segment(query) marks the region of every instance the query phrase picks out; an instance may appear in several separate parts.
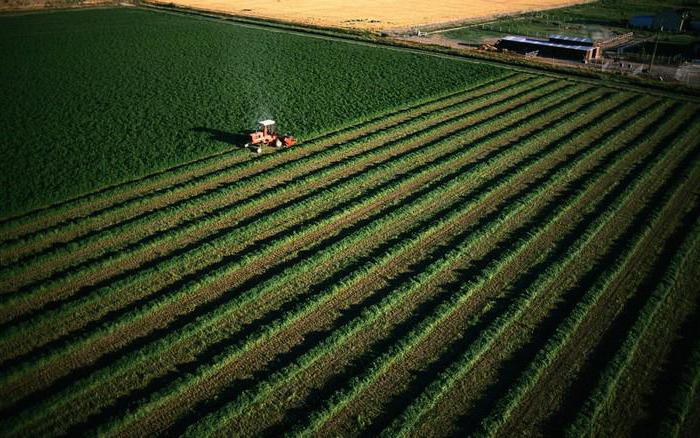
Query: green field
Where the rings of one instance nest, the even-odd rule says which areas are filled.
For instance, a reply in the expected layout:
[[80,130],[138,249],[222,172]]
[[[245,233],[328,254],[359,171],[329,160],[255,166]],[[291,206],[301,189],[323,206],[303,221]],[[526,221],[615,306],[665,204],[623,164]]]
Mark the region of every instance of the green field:
[[[0,222],[0,436],[412,436],[692,436],[700,421],[700,104],[694,98],[665,96],[564,77],[493,68],[399,52],[137,10],[116,9],[2,17],[6,20],[44,20],[55,24],[32,32],[31,43],[47,58],[64,38],[93,48],[95,54],[72,50],[82,67],[54,62],[53,76],[102,68],[124,41],[105,38],[97,25],[57,27],[59,22],[95,14],[118,34],[168,35],[146,52],[123,50],[139,62],[122,68],[150,80],[111,90],[114,102],[139,98],[144,115],[159,107],[161,116],[137,126],[154,144],[136,142],[129,150],[155,158],[163,148],[174,160],[188,141],[200,146],[197,161],[169,167],[142,159],[146,176],[113,187],[96,177],[93,192],[64,202],[56,191],[46,196],[57,204]],[[254,38],[237,47],[287,44],[312,67],[280,70],[272,77],[291,86],[332,77],[337,88],[308,87],[308,95],[332,95],[349,105],[267,90],[262,99],[302,99],[310,127],[291,109],[283,110],[303,141],[292,149],[253,155],[224,141],[205,139],[189,131],[199,124],[227,130],[229,121],[251,109],[239,93],[255,93],[262,71],[250,67],[234,88],[203,52],[222,50],[231,35]],[[89,174],[91,163],[130,162],[105,143],[88,148],[93,137],[60,122],[58,113],[53,125],[31,131],[40,138],[65,129],[78,152],[66,147],[49,165],[38,147],[17,150],[32,177],[52,169]],[[172,83],[155,82],[152,66],[188,72],[177,95],[187,103],[167,105]],[[200,106],[188,84],[202,76],[210,97],[227,88],[228,102]],[[177,66],[153,60],[162,45],[170,56],[194,40],[200,49],[183,55]],[[344,56],[359,56],[354,72],[337,72]],[[147,131],[166,133],[173,128],[179,149]],[[82,117],[82,112],[67,106],[66,117]],[[381,86],[381,95],[365,92]],[[335,64],[322,62],[333,53]]]
[[502,70],[392,51],[163,14],[140,10],[103,9],[0,17],[0,93],[2,104],[0,151],[4,157],[0,165],[0,219],[187,161],[245,144],[241,135],[254,127],[257,120],[274,117],[282,128],[306,139],[382,111],[462,87],[478,79],[498,76]]

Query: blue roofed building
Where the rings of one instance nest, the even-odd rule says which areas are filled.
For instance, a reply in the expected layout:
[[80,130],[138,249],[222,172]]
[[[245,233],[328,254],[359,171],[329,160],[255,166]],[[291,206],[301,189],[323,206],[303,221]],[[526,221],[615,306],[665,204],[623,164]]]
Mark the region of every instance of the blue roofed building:
[[549,37],[549,42],[567,45],[589,46],[593,46],[593,39],[586,37],[564,36],[566,35],[551,34]]

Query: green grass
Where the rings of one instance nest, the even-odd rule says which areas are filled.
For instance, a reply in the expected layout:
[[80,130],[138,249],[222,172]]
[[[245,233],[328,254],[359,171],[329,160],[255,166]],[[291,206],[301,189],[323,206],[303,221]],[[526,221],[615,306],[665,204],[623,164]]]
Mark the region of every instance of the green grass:
[[2,162],[0,169],[0,217],[16,214],[216,152],[245,141],[236,135],[246,133],[259,118],[274,117],[283,129],[303,139],[433,95],[445,93],[506,72],[496,68],[352,44],[135,9],[100,9],[19,15],[0,16],[0,93],[3,103],[3,115],[0,120]]

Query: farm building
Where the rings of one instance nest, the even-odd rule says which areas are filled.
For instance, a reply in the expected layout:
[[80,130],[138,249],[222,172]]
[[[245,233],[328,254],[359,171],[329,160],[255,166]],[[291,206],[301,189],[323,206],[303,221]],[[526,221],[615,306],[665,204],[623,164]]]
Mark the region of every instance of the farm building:
[[578,61],[587,62],[591,60],[596,59],[600,56],[600,48],[592,45],[592,41],[584,38],[567,37],[559,35],[553,35],[547,40],[532,38],[524,36],[507,36],[503,38],[497,43],[497,47],[502,50],[508,50],[520,53],[527,54],[534,53],[538,56]]

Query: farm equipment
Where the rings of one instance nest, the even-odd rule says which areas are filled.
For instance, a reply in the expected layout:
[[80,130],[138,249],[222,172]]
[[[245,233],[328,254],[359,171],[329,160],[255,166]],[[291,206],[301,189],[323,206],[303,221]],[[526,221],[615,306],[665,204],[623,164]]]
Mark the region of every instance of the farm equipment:
[[245,148],[251,148],[257,152],[258,154],[262,152],[262,146],[273,146],[277,148],[289,148],[296,144],[296,139],[289,134],[281,135],[276,132],[276,124],[274,120],[265,120],[258,122],[258,129],[250,134],[251,140],[250,142],[245,144]]

